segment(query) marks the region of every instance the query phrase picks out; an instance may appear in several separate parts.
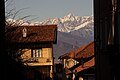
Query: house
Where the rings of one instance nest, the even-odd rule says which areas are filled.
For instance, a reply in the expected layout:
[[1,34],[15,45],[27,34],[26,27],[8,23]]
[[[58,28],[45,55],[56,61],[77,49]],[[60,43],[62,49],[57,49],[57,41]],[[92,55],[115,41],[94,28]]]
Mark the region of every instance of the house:
[[[57,42],[57,25],[42,25],[38,26],[6,26],[6,41],[8,46],[7,47],[7,51],[9,55],[16,59],[16,61],[18,61],[22,62],[25,66],[29,67],[30,70],[23,73],[28,76],[27,77],[31,79],[40,78],[41,80],[45,80],[49,78],[53,79],[53,73],[54,66],[53,68],[54,62],[53,55],[53,44],[56,44]],[[37,74],[37,78],[36,76]]]
[[86,45],[85,45],[81,46],[81,47],[70,52],[64,54],[60,56],[59,57],[58,59],[62,60],[63,65],[64,63],[64,68],[69,68],[77,64],[78,62],[76,59],[76,54],[85,48]]
[[[72,76],[74,73],[77,74],[78,78],[82,78],[86,80],[93,79],[95,79],[95,67],[94,69],[95,64],[94,59],[95,61],[94,54],[94,42],[90,42],[89,44],[85,45],[83,45],[83,46],[79,48],[74,51],[72,51],[59,57],[59,59],[61,59],[63,63],[64,67],[65,68],[67,69],[65,73],[66,73],[66,77]],[[73,65],[68,67],[66,65]],[[70,61],[70,59],[72,60],[74,61]]]

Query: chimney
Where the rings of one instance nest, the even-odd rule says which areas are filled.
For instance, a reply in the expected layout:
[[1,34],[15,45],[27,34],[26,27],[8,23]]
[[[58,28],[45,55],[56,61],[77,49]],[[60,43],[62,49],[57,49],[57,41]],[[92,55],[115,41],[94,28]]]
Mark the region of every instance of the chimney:
[[27,29],[24,27],[22,31],[23,33],[23,37],[27,37]]

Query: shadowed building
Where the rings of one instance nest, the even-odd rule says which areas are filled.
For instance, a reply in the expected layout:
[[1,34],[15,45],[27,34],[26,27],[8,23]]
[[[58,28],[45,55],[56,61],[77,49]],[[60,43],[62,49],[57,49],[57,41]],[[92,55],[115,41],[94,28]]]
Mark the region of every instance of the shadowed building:
[[7,50],[8,54],[12,57],[16,59],[16,61],[20,61],[21,62],[31,70],[29,71],[24,72],[25,76],[31,79],[36,78],[43,80],[45,80],[49,78],[53,79],[53,63],[54,65],[53,56],[53,44],[56,44],[57,36],[57,25],[43,25],[39,26],[6,26],[6,40],[8,45]]
[[120,0],[94,0],[94,35],[95,51],[95,62],[96,66],[95,64],[96,72],[96,80],[120,80],[120,63],[119,65],[120,58]]

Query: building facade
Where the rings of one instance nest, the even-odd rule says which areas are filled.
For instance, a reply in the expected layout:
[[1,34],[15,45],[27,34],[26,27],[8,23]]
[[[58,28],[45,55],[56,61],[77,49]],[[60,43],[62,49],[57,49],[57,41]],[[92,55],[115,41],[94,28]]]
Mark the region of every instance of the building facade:
[[53,55],[53,44],[56,44],[57,36],[57,25],[42,25],[40,26],[7,26],[6,29],[6,38],[8,46],[7,49],[8,54],[10,55],[18,61],[22,62],[25,66],[29,67],[30,71],[28,71],[24,72],[27,78],[31,79],[35,79],[35,78],[43,80],[49,79],[53,79],[53,68],[54,62]]

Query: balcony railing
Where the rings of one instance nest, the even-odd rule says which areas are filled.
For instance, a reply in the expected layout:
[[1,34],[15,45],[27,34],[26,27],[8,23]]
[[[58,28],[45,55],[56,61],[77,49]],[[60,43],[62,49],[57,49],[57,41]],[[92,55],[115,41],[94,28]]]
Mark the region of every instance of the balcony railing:
[[25,62],[30,63],[45,63],[52,62],[52,59],[50,58],[36,57],[32,58],[30,58]]

